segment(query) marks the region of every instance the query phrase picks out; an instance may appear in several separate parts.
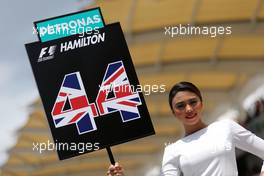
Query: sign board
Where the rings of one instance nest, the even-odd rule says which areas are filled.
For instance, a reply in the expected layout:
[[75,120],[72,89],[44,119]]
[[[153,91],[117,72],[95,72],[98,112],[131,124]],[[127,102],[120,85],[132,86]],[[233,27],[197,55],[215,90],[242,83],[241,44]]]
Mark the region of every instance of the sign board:
[[39,91],[54,140],[57,145],[64,144],[79,144],[90,145],[84,151],[68,149],[68,150],[57,149],[58,153],[60,159],[65,159],[85,153],[94,151],[144,137],[155,133],[142,92],[138,89],[139,83],[124,36],[121,27],[119,23],[114,23],[106,26],[90,34],[86,34],[82,37],[75,35],[45,42],[37,42],[26,44],[26,48]]

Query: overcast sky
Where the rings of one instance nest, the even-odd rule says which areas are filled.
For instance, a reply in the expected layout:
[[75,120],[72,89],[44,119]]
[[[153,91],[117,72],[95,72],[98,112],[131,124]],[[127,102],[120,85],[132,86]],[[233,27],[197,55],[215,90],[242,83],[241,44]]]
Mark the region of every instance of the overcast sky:
[[15,144],[17,135],[16,130],[23,126],[27,120],[28,114],[27,106],[39,97],[38,92],[31,68],[29,63],[24,45],[26,43],[33,42],[37,40],[36,36],[32,34],[33,28],[33,21],[37,21],[43,19],[78,11],[83,5],[89,3],[89,0],[54,0],[56,1],[48,0],[34,0],[20,1],[0,0],[0,40],[1,38],[0,47],[0,120],[1,118],[0,127],[0,166],[7,160],[7,150]]

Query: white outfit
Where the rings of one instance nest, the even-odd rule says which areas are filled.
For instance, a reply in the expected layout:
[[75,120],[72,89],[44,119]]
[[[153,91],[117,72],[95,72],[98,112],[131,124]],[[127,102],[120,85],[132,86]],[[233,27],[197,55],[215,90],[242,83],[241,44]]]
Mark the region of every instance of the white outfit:
[[[166,176],[180,176],[182,172],[184,176],[237,176],[238,174],[235,155],[235,147],[251,153],[263,159],[264,161],[264,140],[263,140],[231,120],[223,120],[212,123],[211,125],[183,138],[172,144],[168,145],[165,149],[161,171],[161,175]],[[261,170],[264,171],[264,162]]]

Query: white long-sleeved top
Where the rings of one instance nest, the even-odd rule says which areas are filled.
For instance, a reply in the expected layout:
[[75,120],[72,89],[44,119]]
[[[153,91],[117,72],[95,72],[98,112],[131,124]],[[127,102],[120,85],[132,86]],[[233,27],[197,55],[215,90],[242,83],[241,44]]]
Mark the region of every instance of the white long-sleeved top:
[[[217,121],[202,129],[181,139],[174,143],[167,146],[164,153],[161,172],[163,176],[180,176],[182,172],[184,176],[237,176],[238,174],[235,153],[235,147],[251,153],[263,159],[264,161],[264,140],[258,137],[235,122],[231,120],[220,120],[222,121]],[[264,163],[261,171],[264,171]]]

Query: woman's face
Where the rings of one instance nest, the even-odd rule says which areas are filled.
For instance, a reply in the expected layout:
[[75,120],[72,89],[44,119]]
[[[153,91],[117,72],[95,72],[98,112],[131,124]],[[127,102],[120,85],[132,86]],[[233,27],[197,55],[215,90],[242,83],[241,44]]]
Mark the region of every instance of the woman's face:
[[172,102],[172,106],[174,115],[185,125],[188,126],[194,125],[200,122],[201,120],[201,114],[203,106],[202,102],[201,101],[198,96],[194,93],[189,91],[180,91],[173,97]]

